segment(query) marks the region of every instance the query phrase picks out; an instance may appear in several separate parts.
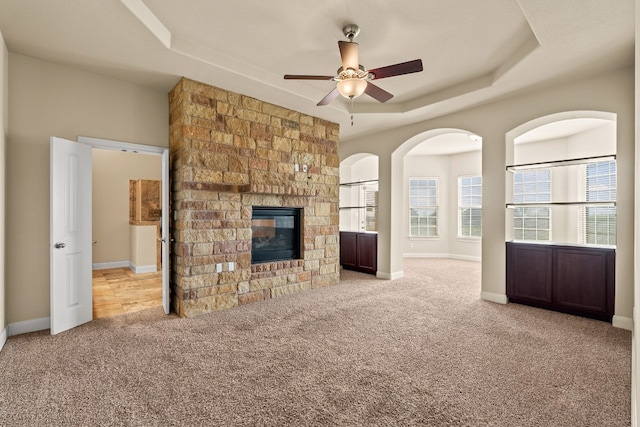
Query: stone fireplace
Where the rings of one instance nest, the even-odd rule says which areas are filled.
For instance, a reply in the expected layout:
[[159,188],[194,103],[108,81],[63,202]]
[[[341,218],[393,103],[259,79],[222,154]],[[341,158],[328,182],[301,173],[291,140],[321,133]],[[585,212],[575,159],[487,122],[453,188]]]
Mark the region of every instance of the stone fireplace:
[[[339,255],[338,206],[339,188],[338,125],[248,97],[184,78],[170,91],[170,148],[172,171],[172,259],[171,268],[172,308],[181,316],[191,316],[339,283]],[[294,231],[297,220],[297,248],[281,249],[290,253],[271,253],[271,259],[254,259],[254,247],[277,249],[277,239],[286,240]],[[280,214],[281,219],[259,217],[261,213]]]

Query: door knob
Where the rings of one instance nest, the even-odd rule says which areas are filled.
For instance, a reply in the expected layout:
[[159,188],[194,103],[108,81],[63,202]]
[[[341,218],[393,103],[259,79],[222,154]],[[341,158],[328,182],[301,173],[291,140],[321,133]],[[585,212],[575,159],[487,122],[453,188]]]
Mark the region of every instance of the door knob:
[[55,243],[54,247],[57,249],[65,248],[66,246],[66,244],[62,242],[59,242]]

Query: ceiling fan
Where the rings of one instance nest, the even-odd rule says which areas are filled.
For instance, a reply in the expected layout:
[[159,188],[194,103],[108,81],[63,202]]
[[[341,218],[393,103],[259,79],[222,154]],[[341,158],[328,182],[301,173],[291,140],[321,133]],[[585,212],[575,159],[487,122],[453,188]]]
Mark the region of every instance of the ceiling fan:
[[337,71],[337,76],[307,75],[284,75],[284,79],[315,80],[328,80],[337,82],[336,87],[316,105],[320,106],[327,105],[339,95],[352,100],[364,93],[383,103],[392,98],[392,94],[375,85],[370,81],[379,79],[423,71],[422,61],[419,59],[369,70],[365,69],[359,62],[358,51],[358,44],[353,41],[360,31],[359,27],[353,23],[343,27],[343,32],[349,41],[338,41],[339,48],[342,61],[342,65]]

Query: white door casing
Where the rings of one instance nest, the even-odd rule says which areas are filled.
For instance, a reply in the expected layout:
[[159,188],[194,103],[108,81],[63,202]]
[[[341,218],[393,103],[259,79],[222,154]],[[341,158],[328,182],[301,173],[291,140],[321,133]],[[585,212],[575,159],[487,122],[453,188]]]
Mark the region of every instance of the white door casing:
[[162,154],[162,194],[161,198],[162,202],[161,211],[161,243],[162,281],[162,301],[165,314],[170,314],[169,281],[169,244],[170,246],[169,237],[169,152],[166,148]]
[[50,276],[50,326],[51,334],[57,334],[92,320],[92,278],[91,265],[92,261],[91,228],[92,208],[91,197],[92,169],[91,146],[81,143],[50,137]]
[[160,155],[162,158],[162,209],[161,214],[162,242],[161,246],[162,254],[162,302],[165,313],[169,315],[170,309],[169,268],[169,150],[162,147],[142,145],[118,141],[89,137],[79,136],[78,141],[94,148],[110,150],[125,151],[136,153],[152,155]]

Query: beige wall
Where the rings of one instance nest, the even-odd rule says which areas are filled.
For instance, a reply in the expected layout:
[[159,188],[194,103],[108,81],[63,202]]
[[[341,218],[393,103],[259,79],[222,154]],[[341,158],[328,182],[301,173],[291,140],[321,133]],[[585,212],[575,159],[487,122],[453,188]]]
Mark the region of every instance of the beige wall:
[[156,243],[157,241],[157,226],[130,225],[130,262],[135,269],[146,268],[151,266],[156,267],[157,261]]
[[[6,162],[5,158],[6,146],[5,142],[8,128],[8,52],[2,35],[0,32],[0,336],[6,327],[5,310],[5,281],[6,277],[5,266],[5,168]],[[0,348],[2,343],[0,341]]]
[[[129,181],[138,179],[161,180],[161,156],[138,154],[109,150],[94,149],[92,153],[93,161],[92,239],[98,242],[93,245],[92,261],[94,264],[116,262],[127,262],[132,259],[130,252],[129,201]],[[155,257],[155,246],[153,249]]]
[[80,135],[150,145],[168,147],[168,105],[166,93],[141,86],[13,53],[9,53],[9,129],[7,141],[7,221],[6,244],[8,248],[6,260],[6,323],[49,317],[49,246],[49,137],[54,136],[75,140]]
[[616,288],[616,316],[631,319],[633,302],[633,252],[634,152],[634,69],[630,67],[588,78],[541,89],[445,116],[346,142],[340,143],[340,158],[343,159],[360,152],[369,152],[379,156],[380,189],[379,238],[378,268],[382,277],[402,276],[402,222],[397,219],[402,212],[394,212],[390,206],[403,206],[402,194],[394,189],[401,188],[402,172],[402,159],[406,152],[425,139],[430,133],[434,134],[443,129],[465,129],[483,137],[482,167],[483,175],[483,218],[492,220],[483,220],[482,259],[482,293],[485,298],[502,299],[505,295],[505,202],[506,164],[513,159],[507,159],[506,134],[516,128],[535,119],[556,113],[585,110],[610,112],[617,115],[617,143],[619,187],[617,208],[620,231],[617,245]]

